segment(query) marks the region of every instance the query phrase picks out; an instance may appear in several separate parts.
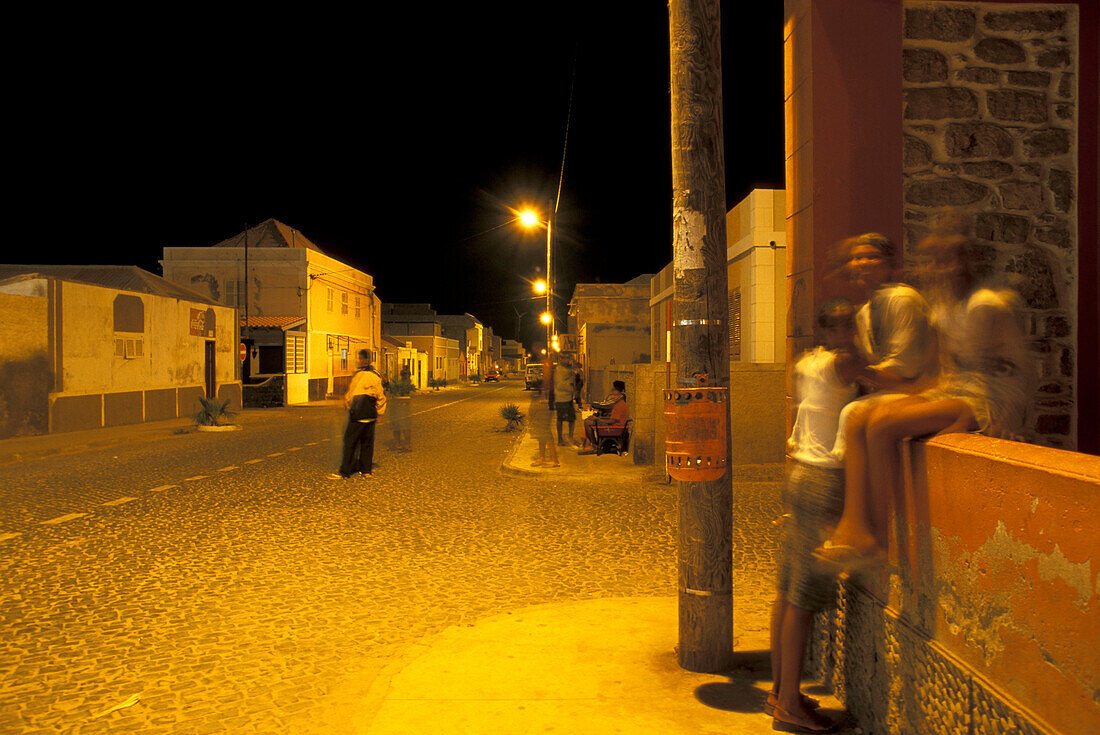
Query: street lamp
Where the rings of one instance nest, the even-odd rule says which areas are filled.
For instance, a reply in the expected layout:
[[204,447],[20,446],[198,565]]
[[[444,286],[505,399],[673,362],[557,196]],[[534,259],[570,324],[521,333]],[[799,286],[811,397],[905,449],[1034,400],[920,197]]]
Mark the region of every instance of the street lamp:
[[[549,317],[549,322],[544,317],[543,321],[547,326],[547,347],[550,347],[553,330],[553,314],[552,297],[553,299],[551,260],[552,226],[552,214],[548,214],[547,220],[543,223],[533,209],[526,209],[518,212],[518,219],[523,226],[528,229],[545,225],[547,232],[546,279],[544,286],[547,302],[546,313]],[[541,293],[540,287],[541,281],[535,284],[536,293]],[[548,207],[548,213],[552,213],[552,207]]]

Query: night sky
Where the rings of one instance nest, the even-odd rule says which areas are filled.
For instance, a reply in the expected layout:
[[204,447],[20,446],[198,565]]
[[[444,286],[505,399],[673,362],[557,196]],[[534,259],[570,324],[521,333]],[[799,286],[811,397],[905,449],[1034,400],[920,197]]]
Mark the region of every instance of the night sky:
[[[163,246],[207,246],[271,217],[297,228],[328,253],[372,274],[383,302],[427,301],[444,313],[470,311],[507,338],[515,337],[519,308],[525,342],[533,337],[537,310],[525,279],[539,277],[545,261],[545,233],[507,225],[509,206],[545,204],[556,193],[572,93],[561,203],[554,241],[558,292],[568,300],[575,282],[621,282],[661,268],[671,260],[668,24],[666,3],[648,2],[495,2],[370,5],[368,17],[308,12],[243,17],[220,14],[157,18],[111,17],[101,10],[27,26],[39,42],[22,61],[8,110],[20,110],[8,167],[19,189],[9,210],[17,228],[43,247],[6,248],[4,261],[135,264],[157,273]],[[769,0],[748,11],[741,2],[722,2],[727,199],[732,206],[755,185],[783,186],[782,1]]]

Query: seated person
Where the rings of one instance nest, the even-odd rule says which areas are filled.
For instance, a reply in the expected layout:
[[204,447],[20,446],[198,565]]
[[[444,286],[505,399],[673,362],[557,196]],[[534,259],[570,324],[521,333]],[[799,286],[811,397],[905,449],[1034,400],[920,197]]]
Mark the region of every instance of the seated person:
[[607,411],[605,415],[594,414],[585,419],[584,424],[585,439],[579,454],[594,454],[596,450],[597,440],[595,432],[596,426],[624,427],[629,419],[629,409],[625,397],[625,382],[617,380],[612,383],[614,389],[603,402],[602,407],[606,407]]

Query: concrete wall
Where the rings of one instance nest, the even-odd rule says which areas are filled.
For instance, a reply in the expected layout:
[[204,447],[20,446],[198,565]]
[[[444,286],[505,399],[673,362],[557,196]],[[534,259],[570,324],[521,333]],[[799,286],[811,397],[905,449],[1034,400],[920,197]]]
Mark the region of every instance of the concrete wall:
[[973,435],[952,435],[908,446],[906,479],[910,501],[894,506],[888,568],[841,588],[838,609],[819,618],[811,658],[819,673],[833,677],[834,685],[865,731],[899,733],[923,732],[1029,733],[1052,732],[1081,735],[1100,731],[1100,574],[1100,458]]
[[0,438],[30,434],[45,433],[48,429],[48,394],[52,381],[49,370],[47,311],[48,303],[45,293],[45,280],[35,280],[42,288],[27,293],[41,293],[37,295],[0,293],[0,314],[4,315],[6,329],[4,338],[0,343]]

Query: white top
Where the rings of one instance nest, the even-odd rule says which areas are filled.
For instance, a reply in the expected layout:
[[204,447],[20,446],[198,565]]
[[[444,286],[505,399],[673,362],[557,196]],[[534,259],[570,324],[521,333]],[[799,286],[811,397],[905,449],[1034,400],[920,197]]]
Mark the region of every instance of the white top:
[[843,462],[834,452],[841,409],[856,396],[857,390],[854,383],[843,383],[836,369],[837,353],[819,346],[804,354],[797,362],[795,368],[795,386],[799,403],[792,433],[788,443],[792,458],[803,463],[823,467],[838,468],[843,466]]
[[857,346],[872,368],[888,369],[906,379],[914,380],[933,372],[936,366],[936,334],[931,326],[927,302],[916,290],[906,284],[889,284],[878,289],[856,313]]

